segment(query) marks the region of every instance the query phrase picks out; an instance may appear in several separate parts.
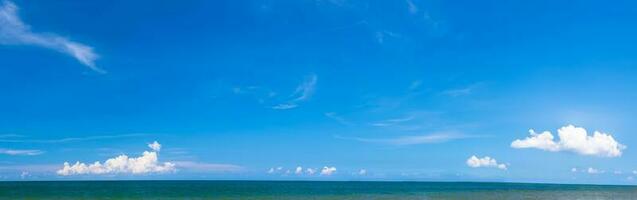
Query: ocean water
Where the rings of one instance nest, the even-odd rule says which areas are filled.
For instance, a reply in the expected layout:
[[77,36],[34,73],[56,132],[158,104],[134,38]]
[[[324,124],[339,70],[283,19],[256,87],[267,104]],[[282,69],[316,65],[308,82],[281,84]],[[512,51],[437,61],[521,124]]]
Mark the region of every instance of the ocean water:
[[300,181],[55,181],[45,182],[0,182],[0,199],[150,199],[241,199],[278,200],[295,199],[322,200],[335,199],[354,200],[395,199],[484,199],[492,200],[507,199],[540,199],[563,200],[633,199],[637,199],[637,187],[633,186],[570,185],[550,184],[495,183],[435,182],[322,182]]

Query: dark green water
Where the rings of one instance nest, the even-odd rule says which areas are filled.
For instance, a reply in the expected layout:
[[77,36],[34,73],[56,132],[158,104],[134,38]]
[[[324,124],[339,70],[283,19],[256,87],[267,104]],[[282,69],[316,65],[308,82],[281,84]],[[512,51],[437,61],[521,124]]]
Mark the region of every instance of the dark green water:
[[59,182],[0,182],[0,199],[278,199],[406,199],[543,199],[596,199],[637,199],[637,187],[632,186],[563,185],[555,184],[488,183],[457,183],[435,182],[307,182],[285,181],[71,181]]

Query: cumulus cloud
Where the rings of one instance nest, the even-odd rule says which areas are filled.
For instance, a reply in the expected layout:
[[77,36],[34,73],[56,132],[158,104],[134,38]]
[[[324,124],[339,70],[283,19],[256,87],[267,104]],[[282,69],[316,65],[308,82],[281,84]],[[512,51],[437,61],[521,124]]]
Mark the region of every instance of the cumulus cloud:
[[308,100],[314,93],[316,84],[317,82],[317,76],[313,74],[313,75],[309,76],[305,81],[298,86],[297,87],[294,93],[290,96],[290,100],[284,103],[279,104],[272,107],[273,109],[282,110],[290,109],[298,107],[298,103]]
[[105,71],[97,67],[94,62],[98,58],[97,54],[93,52],[93,48],[89,46],[82,44],[54,34],[46,33],[36,33],[32,32],[30,26],[22,21],[18,15],[19,8],[11,1],[2,1],[0,8],[0,44],[9,45],[28,45],[37,46],[54,50],[72,56],[84,65],[97,72],[105,73]]
[[586,173],[593,174],[598,174],[605,173],[605,171],[597,169],[590,167],[586,170]]
[[284,168],[282,167],[278,167],[274,168],[270,168],[268,171],[269,174],[279,173],[283,171]]
[[296,175],[301,174],[303,173],[303,168],[300,166],[298,166],[295,170],[295,174],[298,174]]
[[[325,176],[329,176],[335,173],[336,172],[336,168],[327,166],[318,169],[316,168],[297,166],[297,167],[290,168],[278,167],[274,168],[269,168],[267,171],[268,174],[279,175],[285,175],[283,176],[292,175],[299,175],[297,176],[306,175],[314,175],[316,174]],[[363,169],[362,171],[358,171],[361,172],[365,173],[367,172]]]
[[334,167],[330,167],[326,166],[322,168],[320,172],[320,175],[324,175],[329,176],[335,173],[337,169]]
[[10,155],[15,156],[33,156],[43,154],[44,152],[40,150],[25,150],[7,149],[0,149],[0,154]]
[[[601,170],[596,168],[590,167],[582,169],[572,168],[571,167],[571,172],[575,173],[578,172],[592,174],[602,174],[606,172],[605,170]],[[622,174],[622,172],[617,170],[612,173],[616,174]]]
[[20,174],[20,178],[23,179],[27,178],[32,175],[28,172],[26,171],[24,171]]
[[360,169],[358,173],[358,175],[359,175],[363,176],[367,174],[367,170],[365,169]]
[[[65,161],[63,168],[58,170],[57,174],[63,176],[93,174],[136,174],[159,173],[172,172],[176,171],[175,163],[167,162],[162,163],[158,162],[158,153],[152,146],[153,151],[144,151],[141,157],[129,157],[126,155],[122,155],[106,160],[103,164],[97,161],[92,164],[87,164],[79,162],[79,161],[72,165]],[[157,146],[161,146],[158,143]]]
[[503,164],[499,164],[496,160],[488,156],[482,157],[484,158],[479,158],[474,155],[473,155],[465,162],[468,166],[473,168],[486,167],[498,168],[499,169],[505,170],[507,169],[507,165]]
[[160,145],[157,141],[153,141],[155,142],[148,144],[148,147],[152,149],[154,151],[159,152],[161,149],[161,143]]
[[529,130],[531,136],[521,140],[519,139],[512,142],[510,147],[517,148],[534,148],[552,152],[565,151],[574,152],[583,155],[590,155],[604,157],[618,157],[622,155],[622,150],[626,148],[626,146],[618,142],[609,134],[599,132],[595,131],[592,136],[589,136],[584,128],[571,125],[568,125],[558,129],[558,133],[559,141],[555,141],[553,136],[549,131],[545,131],[539,134],[533,130]]

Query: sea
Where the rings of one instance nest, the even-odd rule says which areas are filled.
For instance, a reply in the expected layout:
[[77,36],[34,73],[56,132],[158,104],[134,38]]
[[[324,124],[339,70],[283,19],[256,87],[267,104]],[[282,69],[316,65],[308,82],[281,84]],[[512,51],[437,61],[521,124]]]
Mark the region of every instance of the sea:
[[61,199],[65,200],[86,199],[107,199],[111,200],[124,199],[203,199],[280,200],[296,199],[305,200],[351,200],[414,199],[491,200],[509,199],[514,200],[522,199],[537,200],[612,200],[637,199],[637,186],[585,185],[554,184],[512,183],[450,182],[369,182],[317,181],[15,181],[13,182],[0,182],[0,199],[14,200],[25,199]]

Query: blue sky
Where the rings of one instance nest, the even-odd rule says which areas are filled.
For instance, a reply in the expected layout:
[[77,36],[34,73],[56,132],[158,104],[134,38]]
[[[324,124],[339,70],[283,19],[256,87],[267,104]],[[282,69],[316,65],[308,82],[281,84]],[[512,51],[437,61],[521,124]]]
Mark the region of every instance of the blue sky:
[[[323,0],[281,1],[183,1],[178,3],[147,1],[14,1],[2,1],[0,9],[0,166],[0,180],[139,179],[219,179],[491,181],[632,184],[637,171],[635,124],[637,89],[635,3],[628,1],[605,2],[595,1],[562,2],[550,1],[513,2],[491,1],[381,1]],[[106,161],[123,154],[135,159],[115,159],[107,165]],[[553,139],[543,137],[542,131],[549,131]],[[156,140],[162,148],[148,148]],[[102,164],[88,169],[97,160]],[[64,174],[64,161],[70,163]]]

